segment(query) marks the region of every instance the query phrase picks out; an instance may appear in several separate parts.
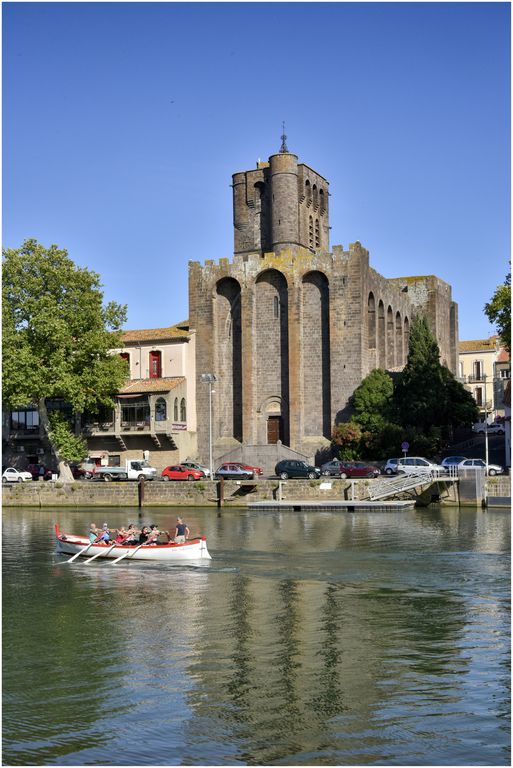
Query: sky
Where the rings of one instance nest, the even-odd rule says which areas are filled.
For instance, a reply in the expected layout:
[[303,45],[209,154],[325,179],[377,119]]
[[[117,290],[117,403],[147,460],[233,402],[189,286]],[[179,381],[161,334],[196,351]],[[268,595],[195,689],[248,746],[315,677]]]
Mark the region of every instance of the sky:
[[101,274],[106,299],[128,305],[127,329],[164,327],[188,319],[188,262],[233,257],[232,175],[279,151],[284,120],[288,149],[330,181],[331,246],[359,241],[370,251],[370,265],[385,277],[434,274],[452,285],[453,298],[459,305],[459,339],[486,338],[495,331],[482,310],[510,269],[510,3],[123,3],[3,3],[3,7],[3,247],[17,248],[28,238],[67,249],[74,262]]

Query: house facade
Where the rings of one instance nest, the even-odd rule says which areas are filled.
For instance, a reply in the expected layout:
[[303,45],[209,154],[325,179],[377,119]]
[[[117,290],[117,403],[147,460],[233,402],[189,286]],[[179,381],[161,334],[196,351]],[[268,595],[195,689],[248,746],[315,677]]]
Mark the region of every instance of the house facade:
[[473,396],[480,411],[480,420],[484,420],[485,416],[491,421],[505,416],[505,407],[504,402],[505,390],[511,376],[510,354],[500,343],[500,339],[496,334],[486,339],[459,341],[459,364],[458,369],[459,379]]
[[[146,457],[160,471],[166,466],[196,455],[195,352],[195,335],[188,330],[188,323],[165,328],[124,331],[123,346],[111,351],[122,356],[128,363],[129,377],[124,387],[114,396],[114,408],[101,408],[98,413],[72,416],[70,405],[60,400],[47,400],[47,410],[61,410],[68,416],[77,434],[81,434],[87,442],[89,456],[96,464],[121,465],[127,459]],[[30,407],[3,413],[3,464],[21,468],[38,463],[52,468],[54,461],[40,425],[37,408]]]

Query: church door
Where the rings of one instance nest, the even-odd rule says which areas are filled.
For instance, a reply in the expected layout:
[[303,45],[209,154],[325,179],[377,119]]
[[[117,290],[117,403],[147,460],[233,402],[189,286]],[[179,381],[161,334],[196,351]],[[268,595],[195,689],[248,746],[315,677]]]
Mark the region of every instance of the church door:
[[267,422],[267,440],[268,444],[275,444],[282,439],[282,419],[280,415],[276,416],[269,416]]

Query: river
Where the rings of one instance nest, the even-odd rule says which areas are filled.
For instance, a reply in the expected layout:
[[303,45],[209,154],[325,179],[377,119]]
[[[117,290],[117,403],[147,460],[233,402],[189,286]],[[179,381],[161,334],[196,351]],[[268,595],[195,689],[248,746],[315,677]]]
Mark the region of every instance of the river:
[[[3,510],[3,765],[510,765],[510,512],[431,508],[396,513],[288,513],[201,509],[183,510],[192,535],[205,533],[213,560],[201,565],[107,562],[61,564],[66,557],[55,555],[53,525],[56,520],[65,532],[85,534],[91,521],[115,526],[138,521],[138,510]],[[144,510],[142,521],[174,528],[177,509]]]

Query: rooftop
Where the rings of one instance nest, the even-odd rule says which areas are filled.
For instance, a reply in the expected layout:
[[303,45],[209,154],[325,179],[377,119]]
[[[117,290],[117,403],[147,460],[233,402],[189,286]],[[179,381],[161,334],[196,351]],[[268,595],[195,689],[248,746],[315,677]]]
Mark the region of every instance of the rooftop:
[[186,340],[189,338],[188,325],[188,320],[182,323],[163,328],[145,329],[129,330],[123,331],[122,339],[124,344],[128,344],[146,341],[160,341],[181,339]]
[[496,351],[498,342],[498,336],[494,335],[486,339],[462,341],[459,342],[459,349],[460,353],[479,351],[487,351],[492,352]]
[[121,394],[135,394],[142,393],[165,392],[170,391],[185,381],[185,377],[168,377],[164,378],[155,378],[135,380],[129,381],[120,391]]

